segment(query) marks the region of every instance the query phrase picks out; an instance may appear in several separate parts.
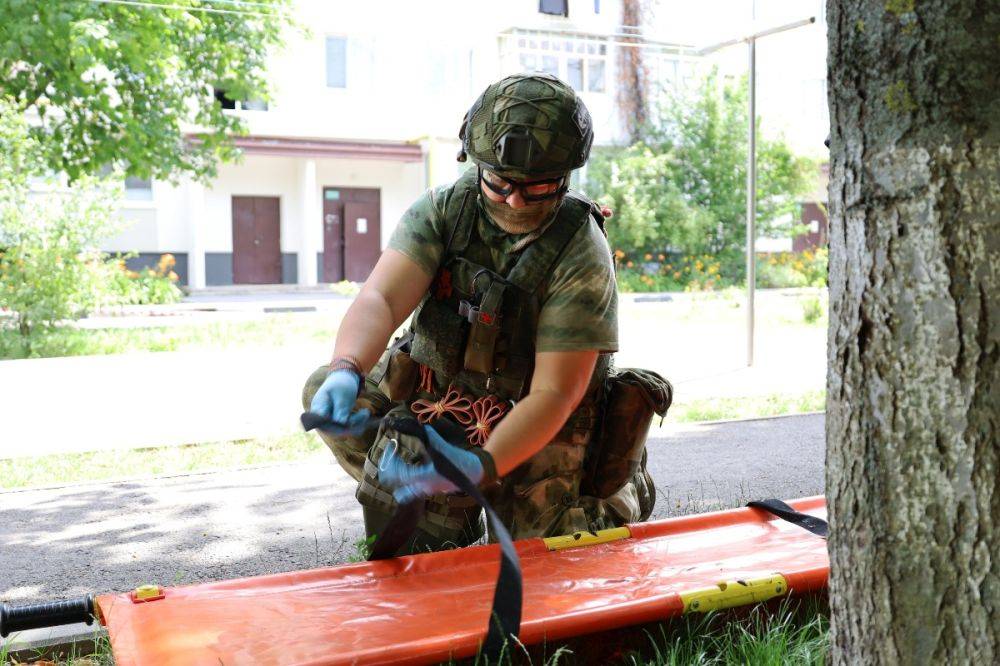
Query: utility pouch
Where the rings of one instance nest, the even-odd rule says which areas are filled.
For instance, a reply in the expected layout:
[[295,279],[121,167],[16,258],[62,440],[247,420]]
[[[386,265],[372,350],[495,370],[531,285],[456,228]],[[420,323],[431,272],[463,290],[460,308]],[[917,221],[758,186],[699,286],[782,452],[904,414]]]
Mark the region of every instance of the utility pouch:
[[461,371],[462,355],[467,334],[468,323],[453,306],[449,307],[446,302],[431,298],[425,300],[415,318],[410,354],[413,360],[449,377],[454,377]]
[[388,357],[384,372],[378,382],[379,389],[393,402],[403,402],[408,400],[415,394],[419,378],[419,364],[410,357],[410,349],[411,335],[406,335],[398,339],[388,350]]
[[503,304],[503,297],[506,285],[498,280],[494,280],[483,297],[479,306],[474,306],[466,301],[462,301],[459,313],[470,322],[470,331],[466,343],[464,354],[464,370],[490,375],[493,371],[497,339],[500,331],[500,311]]
[[672,385],[656,372],[642,369],[615,369],[607,376],[605,388],[602,425],[591,444],[584,483],[586,493],[603,499],[611,496],[625,485],[640,468],[647,435],[654,413],[664,418],[672,401]]

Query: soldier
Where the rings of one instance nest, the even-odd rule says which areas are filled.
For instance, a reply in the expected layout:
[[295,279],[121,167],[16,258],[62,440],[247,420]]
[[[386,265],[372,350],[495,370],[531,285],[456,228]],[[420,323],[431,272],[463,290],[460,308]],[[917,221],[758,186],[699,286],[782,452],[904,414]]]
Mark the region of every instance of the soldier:
[[[611,353],[617,350],[617,296],[613,264],[598,206],[569,189],[570,172],[586,163],[593,138],[590,113],[571,88],[553,76],[537,73],[511,76],[489,86],[468,111],[461,126],[459,161],[471,158],[473,165],[455,183],[430,190],[409,208],[339,328],[332,363],[317,370],[306,384],[302,401],[311,411],[343,423],[360,417],[357,410],[412,415],[429,425],[444,417],[467,429],[469,449],[443,444],[451,460],[481,487],[515,538],[558,535],[645,520],[652,510],[654,487],[645,469],[643,429],[638,457],[612,491],[594,495],[584,469],[599,420]],[[358,481],[367,534],[379,533],[398,502],[425,497],[428,504],[410,550],[469,545],[483,535],[480,508],[420,460],[420,445],[384,426],[375,434],[323,438],[343,467]],[[416,310],[409,331],[385,350],[391,334]]]

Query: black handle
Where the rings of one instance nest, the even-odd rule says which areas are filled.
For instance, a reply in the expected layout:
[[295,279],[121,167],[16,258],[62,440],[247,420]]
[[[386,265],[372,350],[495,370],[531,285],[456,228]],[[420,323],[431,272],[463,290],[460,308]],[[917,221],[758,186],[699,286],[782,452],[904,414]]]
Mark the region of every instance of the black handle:
[[7,637],[11,632],[83,622],[92,625],[95,612],[95,603],[92,594],[85,597],[73,600],[18,606],[0,604],[0,637]]

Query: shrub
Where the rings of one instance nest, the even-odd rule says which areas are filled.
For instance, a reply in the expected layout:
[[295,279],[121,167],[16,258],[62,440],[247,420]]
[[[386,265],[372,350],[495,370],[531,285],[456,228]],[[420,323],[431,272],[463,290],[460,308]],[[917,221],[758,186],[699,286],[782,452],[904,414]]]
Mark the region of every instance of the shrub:
[[13,111],[10,103],[0,99],[0,307],[12,314],[12,323],[20,334],[25,355],[30,355],[32,338],[64,320],[76,318],[117,298],[106,281],[107,270],[104,256],[96,249],[101,240],[115,233],[120,227],[116,207],[118,193],[112,181],[82,178],[68,188],[52,182],[46,192],[32,194],[28,175],[40,171],[32,157],[39,148],[30,136],[23,116]]
[[815,297],[811,297],[802,301],[803,319],[807,324],[812,324],[817,323],[822,317],[824,311],[819,298]]
[[120,303],[141,305],[154,304],[166,304],[178,302],[184,294],[176,284],[179,278],[173,270],[177,259],[171,254],[165,254],[160,256],[155,268],[147,268],[137,271],[129,270],[125,260],[131,256],[117,256],[107,263],[110,269],[108,277],[113,291],[118,295]]

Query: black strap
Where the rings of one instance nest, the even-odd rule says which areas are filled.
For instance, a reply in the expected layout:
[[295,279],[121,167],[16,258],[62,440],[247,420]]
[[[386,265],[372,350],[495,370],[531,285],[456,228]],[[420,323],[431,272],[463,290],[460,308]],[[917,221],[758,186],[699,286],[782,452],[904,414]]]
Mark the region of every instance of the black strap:
[[[522,606],[522,577],[519,559],[510,534],[496,513],[475,484],[448,459],[427,436],[423,426],[416,419],[391,417],[386,425],[401,433],[411,435],[421,440],[436,471],[478,502],[485,512],[489,523],[491,535],[499,542],[501,553],[500,568],[495,588],[488,633],[481,651],[488,659],[497,659],[503,651],[519,635]],[[465,431],[442,418],[433,426],[443,438],[457,446],[465,442]],[[390,525],[403,522],[397,517],[401,511],[409,511],[409,505],[403,505],[390,521]],[[410,503],[423,505],[423,500]],[[411,524],[411,534],[415,519]]]
[[[519,559],[510,534],[494,510],[473,482],[452,463],[429,439],[422,425],[411,417],[369,418],[358,424],[349,425],[337,424],[310,412],[306,412],[300,417],[305,430],[318,429],[331,435],[360,434],[368,429],[376,428],[384,421],[387,428],[416,437],[421,441],[436,471],[476,501],[485,511],[489,523],[491,535],[495,536],[501,548],[501,562],[494,595],[488,632],[482,651],[488,659],[497,659],[512,640],[517,638],[520,629],[522,605],[522,577]],[[390,559],[409,540],[425,510],[426,502],[421,499],[399,506],[381,532],[370,550],[369,560]],[[434,426],[439,434],[454,445],[461,446],[465,443],[465,430],[442,418]]]
[[746,506],[763,510],[805,529],[818,536],[826,539],[828,532],[828,523],[820,518],[797,511],[784,502],[778,499],[750,501]]

